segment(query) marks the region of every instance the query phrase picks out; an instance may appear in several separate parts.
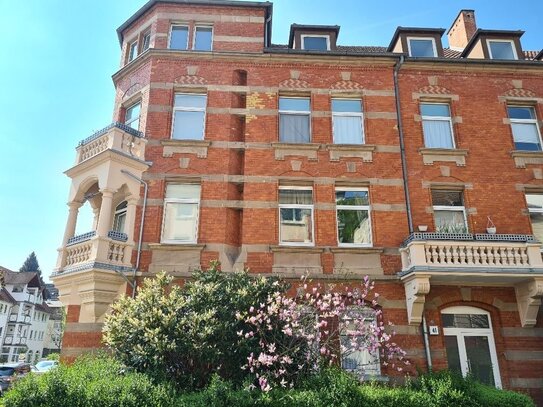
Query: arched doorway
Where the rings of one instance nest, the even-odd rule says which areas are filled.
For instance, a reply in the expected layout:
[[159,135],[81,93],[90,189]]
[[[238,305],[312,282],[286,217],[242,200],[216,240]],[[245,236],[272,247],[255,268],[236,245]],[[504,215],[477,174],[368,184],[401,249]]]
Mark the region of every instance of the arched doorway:
[[469,306],[456,306],[445,308],[441,312],[446,351],[449,369],[460,372],[465,376],[469,373],[480,382],[501,388],[501,381],[490,315],[487,311]]

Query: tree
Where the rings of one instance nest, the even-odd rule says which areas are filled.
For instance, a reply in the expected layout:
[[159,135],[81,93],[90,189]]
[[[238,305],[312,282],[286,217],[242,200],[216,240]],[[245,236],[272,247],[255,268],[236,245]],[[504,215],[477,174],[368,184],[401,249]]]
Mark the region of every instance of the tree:
[[20,269],[18,270],[21,272],[37,272],[41,279],[41,271],[35,252],[32,252],[27,258]]

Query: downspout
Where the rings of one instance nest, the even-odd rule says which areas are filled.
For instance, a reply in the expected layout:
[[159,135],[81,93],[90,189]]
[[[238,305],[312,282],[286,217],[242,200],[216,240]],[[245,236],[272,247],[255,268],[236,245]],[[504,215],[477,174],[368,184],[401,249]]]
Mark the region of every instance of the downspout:
[[405,148],[401,110],[400,94],[398,80],[398,73],[404,61],[404,55],[401,55],[397,63],[395,64],[393,77],[394,81],[394,90],[396,102],[396,107],[398,128],[402,169],[403,181],[407,215],[409,235],[414,232],[411,210],[410,198],[408,182],[407,160],[406,159]]
[[423,312],[422,321],[422,328],[424,343],[426,358],[427,360],[428,372],[432,372],[432,362],[429,341],[428,331],[425,317]]
[[144,185],[144,195],[142,211],[138,241],[138,245],[136,263],[134,268],[132,288],[132,298],[135,298],[136,290],[137,286],[136,279],[136,274],[139,267],[141,255],[142,242],[144,222],[147,203],[148,185],[144,180],[127,171],[122,168],[121,172],[130,177],[136,180]]

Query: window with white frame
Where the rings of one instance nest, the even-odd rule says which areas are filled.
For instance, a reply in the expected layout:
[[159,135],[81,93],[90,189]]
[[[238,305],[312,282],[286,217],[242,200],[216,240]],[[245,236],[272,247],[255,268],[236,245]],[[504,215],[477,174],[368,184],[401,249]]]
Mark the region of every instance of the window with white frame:
[[431,190],[432,202],[434,215],[435,229],[437,233],[467,233],[468,229],[465,209],[462,191],[438,190]]
[[196,184],[167,184],[166,193],[164,203],[164,212],[162,234],[161,242],[165,243],[197,243],[200,195],[200,185]]
[[365,377],[378,376],[381,374],[379,354],[378,349],[372,350],[368,349],[367,344],[368,339],[376,335],[376,318],[375,311],[371,308],[355,306],[349,306],[341,317],[340,327],[341,364],[343,369],[353,373],[362,378]]
[[125,231],[125,226],[127,210],[127,201],[123,201],[116,207],[113,221],[113,225],[112,230],[117,232],[124,233]]
[[200,94],[176,94],[175,97],[173,113],[173,121],[172,138],[186,140],[200,140],[204,139],[205,120],[205,116],[207,100],[207,96]]
[[336,188],[336,212],[338,240],[340,246],[371,246],[372,242],[371,224],[370,217],[369,193],[367,188]]
[[437,51],[435,42],[435,38],[424,38],[408,37],[407,40],[408,44],[409,56],[414,57],[437,57]]
[[449,104],[441,103],[421,103],[420,105],[422,122],[425,145],[428,148],[440,148],[451,149],[455,148],[452,123]]
[[134,104],[126,109],[125,114],[125,124],[130,127],[136,130],[139,130],[140,115],[141,107],[141,103],[139,102],[135,104]]
[[541,135],[534,107],[530,106],[521,106],[509,105],[507,108],[510,121],[516,150],[541,151]]
[[195,26],[194,32],[193,43],[193,50],[198,51],[212,51],[212,34],[213,30],[211,26]]
[[148,49],[149,49],[150,45],[151,34],[149,30],[142,35],[142,44],[141,51],[142,53]]
[[301,97],[279,97],[279,139],[281,142],[292,143],[309,143],[311,138],[310,121],[311,116],[310,107],[310,99]]
[[302,49],[307,50],[325,51],[330,50],[330,37],[321,35],[301,35]]
[[170,29],[170,33],[169,48],[179,50],[187,50],[188,48],[189,29],[187,25],[183,25],[173,24]]
[[283,186],[279,188],[279,214],[280,218],[279,233],[280,244],[289,245],[313,245],[314,226],[313,217],[314,208],[313,201],[313,192],[311,187],[291,187]]
[[129,62],[135,59],[138,55],[138,42],[136,41],[133,42],[129,44],[128,62]]
[[543,242],[543,193],[526,193],[526,200],[531,223],[532,227],[532,232],[535,237],[541,242]]
[[487,41],[489,52],[490,59],[513,60],[518,59],[513,41],[511,40],[489,40]]
[[333,133],[334,143],[339,144],[364,144],[364,139],[363,117],[362,108],[362,104],[360,99],[332,99],[332,111]]

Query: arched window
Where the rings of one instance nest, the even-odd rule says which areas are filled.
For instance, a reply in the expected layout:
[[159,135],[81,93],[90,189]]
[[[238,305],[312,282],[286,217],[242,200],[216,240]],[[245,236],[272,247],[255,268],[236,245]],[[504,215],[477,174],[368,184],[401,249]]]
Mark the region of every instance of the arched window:
[[379,376],[381,374],[379,354],[378,350],[372,352],[366,347],[368,338],[372,336],[371,332],[373,332],[372,326],[377,323],[375,312],[372,308],[364,307],[352,306],[347,308],[340,322],[340,332],[341,360],[342,368],[363,377]]
[[490,315],[487,311],[469,306],[456,306],[443,309],[441,313],[443,326],[443,332],[449,369],[457,371],[465,375],[470,374],[480,382],[501,388],[501,381]]
[[116,207],[113,222],[113,226],[112,230],[117,232],[124,233],[125,231],[125,224],[127,208],[127,201],[123,201]]

